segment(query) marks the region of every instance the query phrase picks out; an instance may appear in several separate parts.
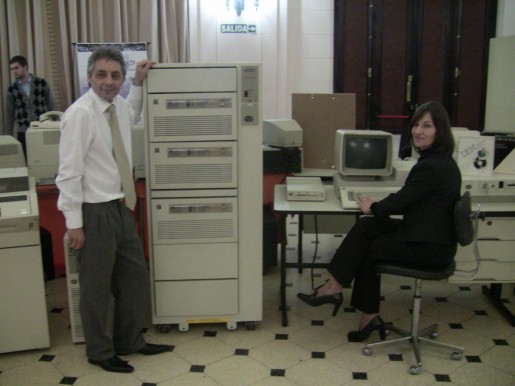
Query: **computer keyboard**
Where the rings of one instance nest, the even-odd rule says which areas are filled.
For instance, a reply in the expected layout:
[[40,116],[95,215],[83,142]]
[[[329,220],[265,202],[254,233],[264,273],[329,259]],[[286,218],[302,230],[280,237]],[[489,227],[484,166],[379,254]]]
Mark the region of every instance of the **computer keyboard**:
[[360,197],[369,197],[375,201],[379,201],[383,199],[389,195],[398,191],[401,187],[340,187],[340,197],[342,205],[344,209],[360,209],[356,200]]

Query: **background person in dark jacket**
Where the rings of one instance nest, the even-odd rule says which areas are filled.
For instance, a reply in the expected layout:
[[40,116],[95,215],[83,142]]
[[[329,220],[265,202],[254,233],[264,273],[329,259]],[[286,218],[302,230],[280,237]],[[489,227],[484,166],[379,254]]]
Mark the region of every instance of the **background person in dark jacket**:
[[[372,216],[362,217],[349,232],[336,252],[328,268],[331,278],[312,295],[298,293],[298,297],[309,305],[334,304],[336,312],[343,300],[341,289],[354,281],[351,304],[355,308],[363,312],[359,330],[348,333],[349,341],[361,341],[367,338],[373,330],[379,330],[380,336],[384,340],[384,325],[378,314],[380,301],[380,275],[375,274],[374,265],[379,260],[403,262],[422,267],[444,266],[451,262],[456,252],[457,242],[453,224],[453,208],[460,196],[461,176],[459,169],[452,156],[454,145],[449,119],[445,109],[439,102],[428,102],[418,107],[409,125],[411,142],[420,154],[419,159],[410,172],[403,187],[397,192],[378,202],[374,202],[368,198],[363,198],[358,202],[362,213]],[[390,215],[403,215],[402,219],[390,219]]]
[[25,57],[18,55],[10,59],[10,70],[16,80],[8,87],[6,99],[4,125],[4,135],[14,135],[14,124],[17,123],[17,139],[21,142],[26,156],[25,133],[30,126],[30,122],[39,120],[40,115],[46,112],[56,110],[54,99],[48,83],[42,78],[36,77],[28,72],[28,63]]

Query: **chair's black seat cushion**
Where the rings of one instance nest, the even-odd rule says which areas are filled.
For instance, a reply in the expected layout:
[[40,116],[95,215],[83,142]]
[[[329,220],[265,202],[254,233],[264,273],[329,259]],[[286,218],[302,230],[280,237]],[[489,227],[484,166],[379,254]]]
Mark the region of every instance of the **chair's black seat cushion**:
[[375,268],[377,273],[383,273],[428,280],[440,280],[448,278],[454,273],[456,266],[454,260],[448,265],[444,267],[432,268],[425,268],[410,266],[404,264],[392,262],[381,261],[377,263]]

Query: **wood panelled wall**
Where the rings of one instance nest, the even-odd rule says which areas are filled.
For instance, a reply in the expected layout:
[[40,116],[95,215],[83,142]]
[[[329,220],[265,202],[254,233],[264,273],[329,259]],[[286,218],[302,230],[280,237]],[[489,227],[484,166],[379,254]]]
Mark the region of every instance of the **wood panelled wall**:
[[453,126],[460,126],[475,130],[483,130],[484,118],[489,39],[495,36],[497,1],[493,0],[335,0],[334,67],[334,93],[357,93],[357,127],[386,130],[395,133],[403,133],[411,115],[418,105],[429,100],[437,100],[443,103],[447,109]]

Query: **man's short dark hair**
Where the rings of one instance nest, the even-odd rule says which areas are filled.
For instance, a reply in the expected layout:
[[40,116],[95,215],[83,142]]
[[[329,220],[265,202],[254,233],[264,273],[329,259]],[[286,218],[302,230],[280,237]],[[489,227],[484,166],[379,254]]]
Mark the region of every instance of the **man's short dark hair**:
[[102,46],[95,49],[90,56],[88,60],[87,73],[88,77],[92,75],[93,69],[96,61],[104,59],[111,60],[115,61],[120,63],[124,79],[126,75],[126,67],[125,60],[120,50],[117,48],[106,46]]
[[27,59],[23,56],[19,55],[15,55],[17,56],[12,57],[9,62],[10,65],[15,63],[19,63],[19,64],[24,67],[29,65],[28,64]]

